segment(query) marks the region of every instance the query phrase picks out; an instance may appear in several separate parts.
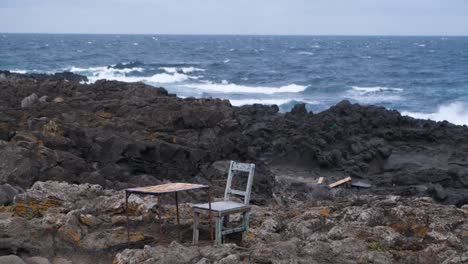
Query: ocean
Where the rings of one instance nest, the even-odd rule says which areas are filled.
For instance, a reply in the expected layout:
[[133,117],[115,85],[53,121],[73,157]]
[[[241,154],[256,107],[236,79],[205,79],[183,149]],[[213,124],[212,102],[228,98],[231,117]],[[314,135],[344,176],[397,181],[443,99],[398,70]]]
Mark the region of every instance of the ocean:
[[229,99],[232,105],[259,104],[277,104],[281,111],[288,111],[297,103],[304,102],[310,111],[319,112],[345,99],[355,103],[380,106],[400,111],[405,115],[438,121],[447,120],[456,124],[468,124],[468,37],[377,37],[317,36],[226,36],[162,35],[92,35],[46,34],[0,34],[0,69],[23,73],[49,73],[69,71],[87,76],[90,82],[103,79],[131,82],[141,81],[153,86],[163,87],[180,97],[212,97]]

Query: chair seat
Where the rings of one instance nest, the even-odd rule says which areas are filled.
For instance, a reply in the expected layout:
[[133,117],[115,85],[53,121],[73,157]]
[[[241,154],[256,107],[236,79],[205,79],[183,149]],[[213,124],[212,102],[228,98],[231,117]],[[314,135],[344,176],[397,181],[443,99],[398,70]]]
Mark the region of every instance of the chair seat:
[[[217,201],[219,202],[215,202],[211,203],[211,211],[221,212],[234,211],[244,211],[250,209],[250,207],[251,206],[240,203],[229,201]],[[204,203],[202,204],[194,204],[193,203],[192,208],[196,209],[209,210],[209,205],[208,203]]]

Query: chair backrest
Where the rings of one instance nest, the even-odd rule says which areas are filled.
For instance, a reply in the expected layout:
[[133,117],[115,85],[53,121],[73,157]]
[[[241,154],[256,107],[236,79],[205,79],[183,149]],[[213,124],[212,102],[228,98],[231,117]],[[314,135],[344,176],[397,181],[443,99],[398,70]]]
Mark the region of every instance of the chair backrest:
[[[224,200],[226,201],[230,200],[230,197],[232,194],[242,196],[244,197],[244,204],[249,205],[252,186],[255,168],[255,164],[246,163],[242,163],[231,161],[229,169],[227,182],[225,191],[225,195]],[[235,173],[235,171],[246,172],[248,173],[248,177],[246,189],[245,191],[236,190],[231,188],[232,184],[233,177]]]

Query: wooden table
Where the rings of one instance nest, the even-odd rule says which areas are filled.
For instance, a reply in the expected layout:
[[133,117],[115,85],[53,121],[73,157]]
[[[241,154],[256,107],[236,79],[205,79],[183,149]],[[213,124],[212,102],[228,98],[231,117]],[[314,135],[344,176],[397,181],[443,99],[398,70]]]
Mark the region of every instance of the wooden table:
[[131,194],[154,195],[158,197],[158,216],[160,227],[160,233],[162,236],[162,218],[161,195],[169,193],[175,193],[176,211],[177,225],[181,224],[179,218],[178,197],[178,192],[184,191],[197,190],[206,190],[208,198],[208,202],[210,209],[210,213],[209,215],[210,219],[209,223],[210,229],[210,236],[212,241],[213,239],[212,221],[211,208],[211,198],[210,187],[207,185],[196,184],[186,183],[170,183],[159,185],[125,189],[125,200],[127,223],[127,235],[128,247],[130,243],[130,235],[129,214],[128,199]]

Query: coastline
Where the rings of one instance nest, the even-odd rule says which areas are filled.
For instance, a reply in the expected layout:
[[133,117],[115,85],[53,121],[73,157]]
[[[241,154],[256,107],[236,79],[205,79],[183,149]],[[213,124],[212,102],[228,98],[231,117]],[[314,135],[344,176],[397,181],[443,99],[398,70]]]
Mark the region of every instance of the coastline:
[[[338,229],[347,229],[348,243],[362,243],[356,251],[377,257],[392,259],[387,250],[397,251],[396,242],[372,244],[384,234],[372,234],[360,242],[356,242],[356,226],[365,225],[372,227],[385,226],[404,237],[405,244],[421,254],[433,243],[424,240],[429,235],[437,245],[444,241],[427,234],[437,230],[417,219],[409,226],[390,226],[408,220],[411,212],[419,207],[428,209],[417,211],[418,216],[431,220],[437,210],[444,213],[436,216],[442,223],[450,222],[450,215],[464,219],[468,200],[468,128],[448,123],[414,119],[382,107],[357,105],[345,100],[320,113],[307,112],[304,104],[297,104],[290,112],[280,114],[277,106],[254,105],[232,106],[227,100],[215,99],[178,98],[165,90],[140,83],[128,83],[100,80],[92,84],[81,84],[85,77],[70,73],[50,75],[34,75],[0,72],[0,187],[15,189],[3,201],[1,224],[8,236],[0,239],[4,251],[20,246],[42,254],[58,241],[57,252],[78,249],[98,255],[113,247],[122,249],[120,232],[121,189],[156,184],[166,181],[185,181],[212,184],[218,197],[223,191],[225,163],[232,159],[256,163],[258,169],[255,177],[252,202],[258,209],[258,222],[253,227],[256,237],[250,243],[269,247],[268,240],[282,243],[278,236],[281,216],[274,209],[274,203],[284,209],[288,202],[292,204],[284,229],[289,247],[297,247],[295,240],[308,241],[294,225],[310,225],[306,211],[293,212],[304,205],[321,222],[316,224],[325,231],[323,243],[331,241],[342,250],[349,249]],[[325,177],[328,184],[346,176],[368,182],[373,187],[359,190],[348,188],[329,189],[316,184],[319,177]],[[18,235],[25,225],[42,234],[57,232],[58,237],[39,245],[24,243]],[[450,230],[453,239],[461,242],[462,246],[450,245],[462,261],[467,243],[460,230],[466,227],[466,221]],[[138,250],[126,250],[116,257],[118,263],[124,263],[142,252]],[[135,200],[138,211],[151,217],[151,201]],[[390,212],[402,207],[405,218],[394,221],[378,209]],[[149,239],[150,230],[143,229],[134,246],[139,247]],[[159,250],[163,252],[192,250],[174,243]],[[96,238],[100,234],[108,234],[107,239],[115,238],[118,245],[103,246],[104,242]],[[236,247],[223,247],[226,256],[235,255],[239,259],[243,256]],[[60,225],[56,222],[40,226],[41,222],[53,216],[67,220]],[[340,213],[361,219],[352,224],[340,221]],[[98,224],[87,215],[108,217]],[[52,209],[62,207],[71,214],[57,212]],[[370,219],[358,214],[369,209]],[[327,217],[333,220],[333,226],[325,226]],[[346,211],[348,206],[355,206],[355,212]],[[84,192],[87,188],[92,191],[88,198]],[[54,206],[55,198],[64,202]],[[306,236],[313,236],[314,231],[308,230]],[[202,257],[194,253],[190,260]],[[153,251],[147,254],[154,256],[160,253]],[[396,252],[402,258],[407,252]],[[116,212],[103,210],[107,206]],[[66,197],[74,191],[77,196]],[[284,250],[286,245],[276,245]],[[359,203],[361,198],[367,206]]]

